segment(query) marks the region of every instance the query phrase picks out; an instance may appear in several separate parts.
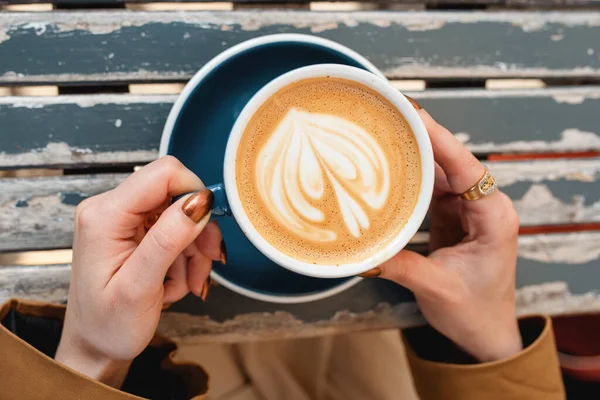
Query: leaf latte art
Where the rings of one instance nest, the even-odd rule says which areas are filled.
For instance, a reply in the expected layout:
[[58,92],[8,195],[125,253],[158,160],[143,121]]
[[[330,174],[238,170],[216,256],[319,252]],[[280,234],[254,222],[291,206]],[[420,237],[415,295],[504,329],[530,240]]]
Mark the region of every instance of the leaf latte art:
[[371,135],[358,125],[341,117],[322,113],[309,112],[291,107],[260,151],[256,160],[255,173],[257,189],[267,208],[279,222],[302,238],[315,241],[328,242],[336,240],[337,233],[324,227],[323,223],[327,217],[325,212],[317,206],[326,192],[326,185],[330,185],[335,195],[339,214],[352,237],[359,238],[362,230],[369,229],[371,223],[366,206],[378,211],[386,202],[390,191],[390,175],[388,161],[380,145]]

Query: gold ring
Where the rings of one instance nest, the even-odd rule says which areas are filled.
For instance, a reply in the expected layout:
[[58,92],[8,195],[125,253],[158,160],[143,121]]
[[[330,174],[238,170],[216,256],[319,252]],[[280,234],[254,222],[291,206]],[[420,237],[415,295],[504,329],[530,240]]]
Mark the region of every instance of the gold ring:
[[465,192],[461,194],[462,198],[470,201],[479,199],[487,196],[494,192],[497,187],[494,177],[490,173],[486,168],[484,173],[480,179],[475,185]]

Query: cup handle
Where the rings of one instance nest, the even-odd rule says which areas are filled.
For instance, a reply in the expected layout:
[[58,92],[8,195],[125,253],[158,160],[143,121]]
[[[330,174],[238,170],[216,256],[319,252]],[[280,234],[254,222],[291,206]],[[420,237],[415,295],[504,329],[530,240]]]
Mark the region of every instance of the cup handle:
[[[232,215],[227,198],[223,182],[218,184],[207,186],[206,188],[212,191],[214,196],[214,200],[213,205],[211,209],[211,215],[210,220],[214,220],[230,216]],[[192,193],[188,193],[173,198],[171,202],[174,202],[186,195]]]
[[227,198],[223,182],[214,185],[208,186],[207,189],[211,190],[214,195],[214,199],[213,206],[211,210],[211,215],[210,220],[221,219],[219,218],[230,216],[232,215]]

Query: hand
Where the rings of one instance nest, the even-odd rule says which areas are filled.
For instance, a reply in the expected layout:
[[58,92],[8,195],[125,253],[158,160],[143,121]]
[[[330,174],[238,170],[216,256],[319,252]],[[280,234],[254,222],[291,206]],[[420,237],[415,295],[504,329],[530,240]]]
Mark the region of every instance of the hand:
[[[220,230],[215,223],[208,223],[213,197],[212,192],[206,189],[200,179],[173,157],[165,157],[146,166],[126,179],[123,183],[113,190],[85,200],[76,208],[72,274],[64,327],[55,359],[85,375],[119,388],[132,361],[148,345],[156,330],[162,308],[180,299],[190,291],[199,296],[206,292],[208,275],[214,260],[224,261],[225,257]],[[196,191],[171,205],[171,197]]]
[[434,197],[431,205],[430,254],[427,258],[405,249],[389,261],[379,267],[380,276],[398,283],[412,290],[424,316],[433,327],[480,361],[491,361],[506,358],[523,349],[515,311],[515,276],[517,253],[518,217],[508,196],[498,190],[486,197],[472,201],[463,200],[457,195],[466,191],[479,181],[484,172],[484,167],[449,131],[435,122],[432,117],[413,100],[431,138],[436,166]]

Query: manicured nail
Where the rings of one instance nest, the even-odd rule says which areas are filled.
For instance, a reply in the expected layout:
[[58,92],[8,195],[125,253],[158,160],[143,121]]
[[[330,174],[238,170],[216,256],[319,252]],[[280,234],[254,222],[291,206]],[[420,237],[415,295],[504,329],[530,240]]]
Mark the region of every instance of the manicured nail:
[[144,224],[145,229],[148,230],[155,224],[158,219],[160,215],[155,213],[151,213],[153,214],[147,214],[145,215]]
[[378,277],[382,274],[382,270],[380,267],[376,267],[374,268],[361,274],[357,275],[364,278],[374,278]]
[[185,202],[182,207],[182,212],[188,217],[195,223],[197,223],[203,219],[210,211],[212,207],[214,199],[213,192],[207,189],[203,189],[200,191],[195,193],[188,198]]
[[206,301],[207,296],[208,296],[211,280],[210,275],[205,282],[201,292],[200,296],[203,301]]
[[165,303],[164,305],[163,303],[162,309],[163,311],[166,310],[171,307],[172,303]]
[[404,96],[407,98],[407,99],[412,105],[416,110],[418,110],[422,109],[422,106],[415,100],[411,97],[407,95]]
[[228,264],[227,263],[227,250],[226,245],[224,240],[222,240],[220,246],[221,253],[220,254],[220,262],[224,265]]

